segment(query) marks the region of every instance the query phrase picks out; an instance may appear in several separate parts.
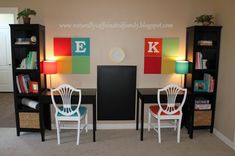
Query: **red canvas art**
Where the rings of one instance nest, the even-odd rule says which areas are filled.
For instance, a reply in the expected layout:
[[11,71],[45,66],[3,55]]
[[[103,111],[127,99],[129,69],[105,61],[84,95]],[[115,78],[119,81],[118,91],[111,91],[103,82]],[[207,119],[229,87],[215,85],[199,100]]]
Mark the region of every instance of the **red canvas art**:
[[152,74],[160,74],[161,72],[161,64],[162,58],[160,57],[145,57],[144,60],[144,73],[147,74],[145,73]]
[[72,47],[71,38],[54,38],[54,55],[57,56],[72,56]]
[[144,56],[147,57],[162,57],[162,39],[160,38],[145,38],[145,51]]

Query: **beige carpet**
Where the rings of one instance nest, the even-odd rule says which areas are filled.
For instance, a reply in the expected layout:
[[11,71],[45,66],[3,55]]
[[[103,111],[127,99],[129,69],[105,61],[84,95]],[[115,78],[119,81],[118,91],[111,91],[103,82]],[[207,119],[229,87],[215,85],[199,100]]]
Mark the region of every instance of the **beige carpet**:
[[195,131],[195,135],[194,139],[189,139],[185,129],[182,130],[181,144],[176,144],[176,134],[174,131],[166,129],[162,134],[162,144],[158,143],[153,131],[149,133],[145,130],[144,137],[144,142],[139,141],[139,131],[133,130],[97,130],[97,142],[92,142],[92,131],[89,131],[86,135],[84,132],[81,134],[80,145],[76,146],[76,132],[73,130],[62,131],[61,145],[57,145],[56,135],[56,131],[46,131],[46,141],[41,143],[39,133],[24,133],[19,137],[17,137],[14,128],[0,128],[0,155],[3,156],[42,156],[40,155],[49,156],[119,156],[151,156],[155,155],[162,156],[235,156],[235,152],[227,146],[221,142],[218,138],[204,130]]
[[13,93],[0,93],[0,127],[15,127],[15,116],[14,111],[15,113],[14,106],[14,98]]
[[[70,130],[62,131],[61,138],[61,145],[57,145],[56,135],[56,131],[46,131],[46,141],[41,143],[41,138],[39,133],[21,133],[21,137],[16,137],[16,128],[0,128],[0,156],[42,156],[40,155],[49,156],[73,156],[77,155],[84,156],[148,156],[152,155],[167,156],[208,156],[235,156],[235,152],[223,143],[215,136],[206,130],[197,130],[194,134],[194,139],[189,139],[185,129],[182,130],[181,143],[179,144],[176,143],[176,133],[171,129],[165,129],[162,133],[162,144],[158,144],[155,133],[152,130],[149,134],[146,130],[144,136],[144,142],[139,141],[139,131],[133,130],[97,130],[97,142],[92,142],[92,133],[91,129],[87,134],[81,134],[80,145],[76,145],[76,130]],[[0,127],[15,127],[13,96],[13,93],[0,93]]]

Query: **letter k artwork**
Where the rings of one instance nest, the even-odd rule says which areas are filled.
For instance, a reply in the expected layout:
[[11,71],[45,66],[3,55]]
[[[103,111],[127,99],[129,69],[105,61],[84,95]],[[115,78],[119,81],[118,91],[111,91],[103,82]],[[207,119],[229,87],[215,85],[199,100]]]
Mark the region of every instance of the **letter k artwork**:
[[148,48],[149,46],[148,52],[151,53],[159,53],[159,49],[158,51],[157,46],[159,43],[160,42],[148,42]]

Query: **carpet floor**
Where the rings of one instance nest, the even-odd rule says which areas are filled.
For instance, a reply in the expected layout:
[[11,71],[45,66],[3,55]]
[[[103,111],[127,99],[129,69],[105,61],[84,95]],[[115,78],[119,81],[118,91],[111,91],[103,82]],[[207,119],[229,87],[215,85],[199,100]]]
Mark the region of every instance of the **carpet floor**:
[[15,127],[15,116],[14,111],[15,113],[14,104],[14,98],[13,93],[0,93],[0,127]]
[[139,131],[133,130],[97,130],[97,142],[92,142],[92,132],[91,130],[87,133],[82,132],[80,140],[80,145],[76,145],[76,130],[62,130],[61,135],[61,144],[57,146],[56,134],[56,130],[46,131],[46,142],[41,142],[40,133],[22,133],[20,137],[17,137],[15,128],[0,128],[0,156],[39,156],[43,155],[48,156],[72,156],[76,155],[85,156],[151,156],[149,155],[169,156],[235,156],[235,152],[223,143],[215,136],[204,130],[195,131],[194,139],[189,139],[185,129],[182,130],[181,143],[176,143],[176,133],[171,129],[165,129],[162,133],[162,143],[158,144],[154,131],[149,132],[145,131],[144,136],[144,141],[139,141]]
[[197,130],[194,134],[194,139],[189,139],[186,129],[182,129],[181,134],[181,143],[176,143],[176,133],[171,129],[164,129],[162,133],[162,142],[160,145],[157,141],[156,133],[153,131],[147,132],[145,129],[144,136],[144,141],[140,141],[139,131],[133,130],[98,130],[96,137],[98,142],[92,142],[92,133],[91,129],[88,133],[82,133],[80,139],[80,146],[76,145],[76,130],[62,130],[61,135],[61,145],[57,145],[56,130],[46,131],[46,141],[41,143],[41,137],[39,133],[25,132],[18,137],[16,135],[15,122],[14,112],[13,93],[0,93],[0,100],[0,156],[39,156],[43,155],[48,156],[72,156],[76,155],[87,156],[146,156],[150,155],[169,156],[222,156],[235,156],[235,152],[218,139],[215,135],[211,134],[206,130]]

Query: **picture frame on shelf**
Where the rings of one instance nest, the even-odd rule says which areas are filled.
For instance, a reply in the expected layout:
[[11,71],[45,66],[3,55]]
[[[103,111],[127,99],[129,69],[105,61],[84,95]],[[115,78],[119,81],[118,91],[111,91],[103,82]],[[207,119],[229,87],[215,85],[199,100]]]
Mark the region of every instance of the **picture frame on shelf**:
[[206,80],[195,80],[194,83],[194,92],[208,92],[208,81]]
[[29,85],[30,93],[38,93],[38,82],[34,81],[30,81]]

